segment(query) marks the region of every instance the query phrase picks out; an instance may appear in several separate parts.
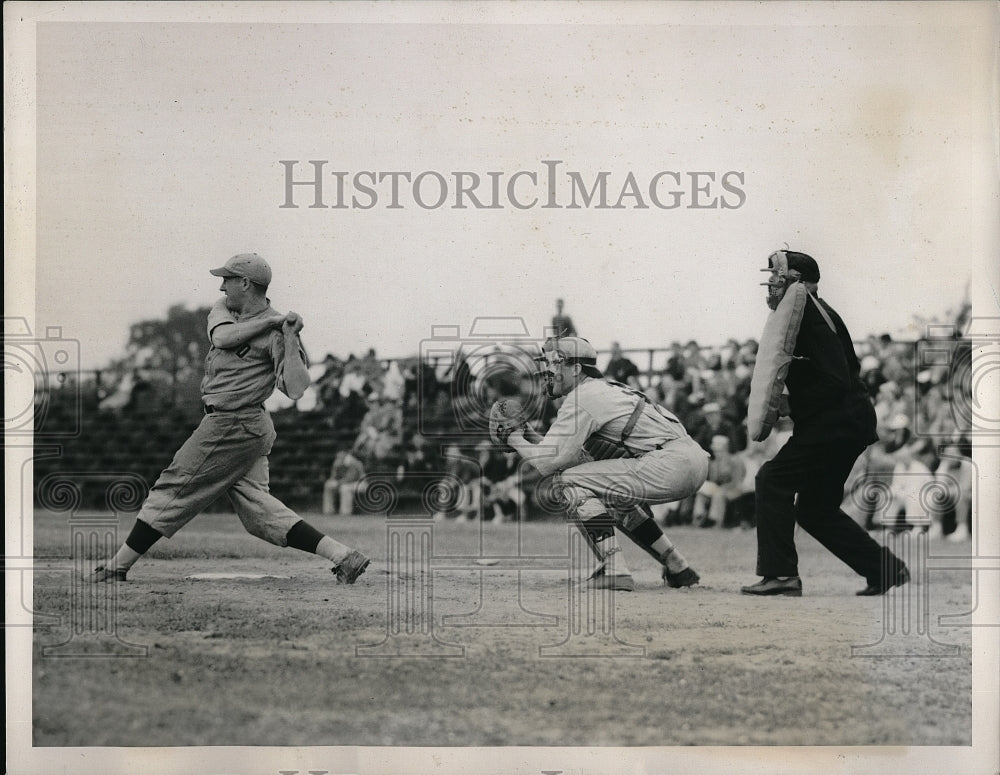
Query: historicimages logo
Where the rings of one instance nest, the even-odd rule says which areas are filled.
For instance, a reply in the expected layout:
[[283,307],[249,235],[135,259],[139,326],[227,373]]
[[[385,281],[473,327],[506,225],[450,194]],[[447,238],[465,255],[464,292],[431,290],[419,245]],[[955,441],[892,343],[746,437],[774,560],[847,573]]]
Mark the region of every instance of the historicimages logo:
[[330,160],[279,160],[282,169],[283,197],[280,209],[365,210],[379,209],[526,210],[720,210],[740,209],[747,201],[745,172],[737,170],[601,170],[587,172],[563,168],[563,160],[541,159],[541,169],[519,169],[514,171],[430,170],[367,170],[353,171],[328,168]]

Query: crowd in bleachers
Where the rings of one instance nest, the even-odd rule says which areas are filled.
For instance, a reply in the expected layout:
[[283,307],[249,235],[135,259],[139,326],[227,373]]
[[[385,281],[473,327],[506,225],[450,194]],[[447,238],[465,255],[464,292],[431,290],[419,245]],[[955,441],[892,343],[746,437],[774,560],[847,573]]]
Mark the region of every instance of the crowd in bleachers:
[[[953,366],[968,357],[968,343],[957,336],[943,343],[950,356],[922,369],[917,362],[917,345],[882,335],[856,343],[863,378],[875,406],[879,438],[859,459],[845,492],[844,509],[869,529],[923,527],[958,541],[969,537],[973,480],[969,418],[959,407],[969,404],[969,373]],[[508,519],[525,508],[539,482],[530,467],[518,466],[516,457],[493,449],[489,443],[463,436],[460,443],[428,440],[413,428],[414,416],[433,417],[439,428],[460,425],[501,395],[527,397],[538,387],[530,375],[483,369],[460,358],[444,370],[414,361],[390,364],[403,379],[369,371],[357,402],[365,405],[351,451],[367,472],[394,473],[400,482],[411,472],[443,471],[463,483],[464,491],[451,510],[436,517]],[[679,417],[693,438],[712,456],[708,480],[696,497],[653,508],[658,520],[665,525],[690,524],[702,527],[750,527],[754,526],[754,478],[761,465],[775,454],[791,433],[790,421],[783,418],[765,442],[748,440],[745,419],[758,342],[750,339],[707,348],[694,341],[672,343],[658,369],[640,368],[618,342],[613,342],[602,365],[606,377],[638,387]],[[969,308],[964,307],[953,316],[954,329],[961,332]],[[543,432],[554,411],[551,407],[535,424]],[[387,396],[384,386],[396,380],[403,386]],[[337,400],[324,406],[343,416]],[[317,381],[331,390],[329,372]],[[343,390],[332,391],[343,400]]]
[[[374,350],[342,360],[331,354],[312,366],[313,386],[295,404],[277,392],[266,404],[276,417],[289,416],[280,425],[272,467],[275,488],[281,488],[281,467],[289,459],[300,461],[299,471],[319,471],[315,482],[298,484],[304,498],[314,498],[326,513],[354,511],[359,483],[375,475],[402,483],[414,477],[444,474],[461,485],[461,494],[435,514],[436,518],[507,520],[523,514],[538,515],[545,481],[485,441],[488,406],[499,397],[514,396],[539,407],[533,422],[543,432],[555,414],[554,405],[538,401],[539,379],[498,347],[491,355],[456,353],[454,358],[439,362],[417,358],[380,360]],[[863,453],[848,483],[843,508],[868,528],[922,526],[958,540],[969,536],[974,479],[969,421],[970,370],[955,367],[969,360],[969,342],[958,336],[936,343],[948,353],[925,366],[918,362],[918,343],[894,341],[886,334],[855,343],[863,377],[875,407],[880,441]],[[634,385],[679,417],[693,438],[712,456],[708,481],[695,497],[654,509],[658,520],[665,525],[691,524],[703,527],[753,527],[754,475],[790,436],[791,426],[783,419],[764,443],[748,440],[745,419],[758,342],[749,339],[712,346],[677,341],[660,350],[628,350],[613,341],[599,364],[608,378]],[[137,369],[124,372],[116,384],[106,374],[98,397],[100,411],[121,416],[162,404],[167,397],[152,375]],[[970,310],[967,305],[949,316],[956,332],[962,331]],[[564,330],[574,325],[561,308],[554,319]]]

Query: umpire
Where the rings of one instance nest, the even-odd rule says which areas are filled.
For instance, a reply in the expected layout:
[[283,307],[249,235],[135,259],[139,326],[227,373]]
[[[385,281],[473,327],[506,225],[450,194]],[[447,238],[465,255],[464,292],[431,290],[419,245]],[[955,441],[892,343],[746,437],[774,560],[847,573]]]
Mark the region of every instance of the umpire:
[[859,375],[860,369],[850,334],[836,310],[816,295],[820,274],[817,262],[808,254],[782,250],[783,256],[771,256],[767,304],[774,310],[792,283],[803,282],[807,296],[785,383],[788,394],[788,412],[793,422],[793,434],[772,460],[763,465],[756,477],[757,573],[764,579],[741,589],[743,594],[800,596],[803,592],[793,534],[796,522],[836,556],[868,581],[858,595],[882,595],[891,587],[909,582],[909,573],[904,563],[874,540],[862,527],[840,509],[845,481],[862,450],[877,440],[875,413]]
[[238,254],[210,273],[222,278],[223,298],[217,301],[208,316],[207,331],[211,343],[201,387],[205,416],[152,487],[125,542],[106,565],[97,567],[86,579],[92,582],[125,581],[128,569],[162,537],[170,537],[223,494],[227,495],[246,531],[276,546],[287,546],[319,555],[332,562],[338,582],[351,584],[363,573],[370,561],[363,554],[320,533],[268,492],[268,455],[276,436],[270,416],[262,405],[276,387],[294,400],[302,396],[310,382],[299,334],[304,324],[297,313],[280,314],[271,307],[265,293],[273,275],[267,262],[256,253]]

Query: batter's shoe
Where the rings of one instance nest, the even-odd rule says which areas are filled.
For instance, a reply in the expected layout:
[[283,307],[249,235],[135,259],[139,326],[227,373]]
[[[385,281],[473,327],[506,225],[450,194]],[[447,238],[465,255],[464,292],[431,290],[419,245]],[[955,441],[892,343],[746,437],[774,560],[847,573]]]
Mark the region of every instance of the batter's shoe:
[[352,550],[339,565],[331,569],[336,576],[339,583],[352,584],[363,574],[370,563],[369,559],[356,550]]
[[884,595],[891,588],[895,586],[900,586],[910,581],[910,575],[907,568],[904,566],[899,569],[894,577],[885,579],[880,579],[875,582],[869,582],[867,586],[855,594],[858,596],[875,596]]
[[92,573],[84,577],[84,581],[92,583],[111,582],[126,582],[127,570],[118,568],[110,569],[103,566],[97,566]]
[[741,594],[763,596],[787,596],[802,597],[802,583],[799,575],[791,577],[766,577],[756,584],[741,587]]
[[662,577],[665,584],[672,588],[692,587],[700,582],[700,576],[693,568],[688,567],[676,573],[671,573],[665,565],[662,572]]

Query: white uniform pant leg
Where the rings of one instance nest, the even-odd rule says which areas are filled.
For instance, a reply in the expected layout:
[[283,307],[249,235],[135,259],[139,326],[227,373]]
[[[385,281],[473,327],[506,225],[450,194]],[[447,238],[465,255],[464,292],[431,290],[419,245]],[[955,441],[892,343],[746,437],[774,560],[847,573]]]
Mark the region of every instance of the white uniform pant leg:
[[247,532],[277,546],[287,546],[287,535],[292,526],[302,520],[299,516],[269,492],[269,473],[267,456],[262,456],[257,459],[249,472],[232,486],[228,492],[229,500]]
[[176,453],[171,464],[161,473],[136,517],[169,538],[222,495],[254,465],[254,461],[270,448],[270,441],[242,416],[234,413],[216,413],[204,417],[197,428]]
[[625,458],[588,462],[568,469],[559,476],[572,513],[585,518],[613,509],[624,509],[640,504],[657,504],[680,500],[696,493],[706,479],[708,470],[708,456],[696,443],[688,439],[678,439],[659,450],[655,450],[639,458]]

